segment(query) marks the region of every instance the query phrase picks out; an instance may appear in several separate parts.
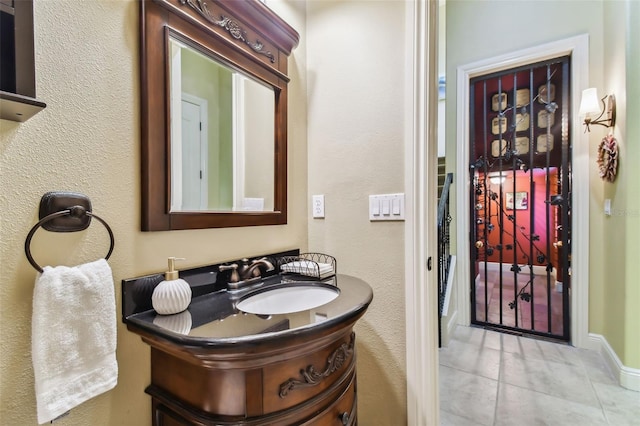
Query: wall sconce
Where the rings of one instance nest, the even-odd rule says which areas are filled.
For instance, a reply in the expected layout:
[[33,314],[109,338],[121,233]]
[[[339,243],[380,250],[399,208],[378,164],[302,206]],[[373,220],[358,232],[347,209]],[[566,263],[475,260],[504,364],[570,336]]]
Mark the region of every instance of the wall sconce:
[[[608,128],[615,126],[616,116],[616,107],[615,96],[612,94],[599,99],[598,97],[596,88],[589,88],[584,90],[583,89],[579,112],[579,116],[585,116],[583,124],[586,126],[585,131],[590,131],[590,125],[601,125]],[[594,120],[589,116],[592,115],[599,114]],[[606,118],[601,117],[606,113]],[[607,98],[607,104],[605,104],[605,98]],[[602,108],[600,105],[602,102]]]

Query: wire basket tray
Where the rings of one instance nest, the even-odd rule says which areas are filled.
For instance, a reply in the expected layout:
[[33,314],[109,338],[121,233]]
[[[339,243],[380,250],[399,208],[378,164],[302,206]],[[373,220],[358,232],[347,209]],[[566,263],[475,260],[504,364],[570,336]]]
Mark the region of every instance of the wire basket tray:
[[302,253],[296,256],[284,256],[278,259],[277,266],[280,271],[286,275],[294,275],[322,280],[335,276],[337,270],[336,263],[336,259],[332,256],[320,253]]

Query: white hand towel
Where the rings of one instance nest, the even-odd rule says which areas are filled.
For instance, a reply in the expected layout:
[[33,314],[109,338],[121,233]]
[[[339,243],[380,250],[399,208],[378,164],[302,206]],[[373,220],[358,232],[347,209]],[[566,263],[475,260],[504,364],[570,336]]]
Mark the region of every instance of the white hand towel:
[[38,424],[46,423],[82,403],[116,386],[118,369],[115,355],[116,345],[116,316],[114,283],[111,270],[105,259],[74,267],[59,266],[43,268],[43,273],[36,278],[34,292],[32,322],[32,360],[34,369]]

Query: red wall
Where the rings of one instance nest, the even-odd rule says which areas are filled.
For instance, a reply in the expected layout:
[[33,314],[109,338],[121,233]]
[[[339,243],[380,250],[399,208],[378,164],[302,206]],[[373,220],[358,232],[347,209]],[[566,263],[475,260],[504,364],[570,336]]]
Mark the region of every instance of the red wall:
[[[548,199],[547,190],[547,174],[545,169],[534,169],[527,172],[519,171],[515,172],[515,192],[527,192],[527,209],[507,209],[505,193],[514,191],[513,172],[505,172],[506,178],[502,184],[493,184],[488,177],[482,194],[476,194],[477,206],[475,219],[481,219],[483,223],[476,223],[477,240],[482,241],[482,247],[478,252],[480,261],[514,263],[514,254],[517,254],[517,264],[528,264],[528,259],[525,253],[531,256],[532,264],[546,266],[551,259],[552,265],[557,266],[557,250],[552,246],[556,240],[556,216],[558,208],[544,202]],[[558,179],[557,168],[551,168],[548,175],[550,196],[558,193],[557,183]],[[534,233],[540,239],[533,241],[534,247],[530,255],[530,244],[529,238]],[[478,182],[483,186],[484,174],[478,173]],[[544,262],[539,262],[537,256],[541,253],[545,256]],[[547,211],[549,215],[549,232],[547,232]],[[491,192],[495,193],[497,198],[491,201]],[[488,223],[493,223],[493,230],[489,231]],[[493,253],[489,256],[487,248],[493,248]],[[547,250],[547,240],[550,245],[549,256]],[[513,222],[508,220],[508,216],[513,216]],[[514,248],[509,250],[506,245],[510,245]],[[502,220],[503,229],[499,228]],[[534,215],[531,223],[532,211]],[[499,250],[500,243],[503,248]],[[516,226],[514,231],[514,221]]]

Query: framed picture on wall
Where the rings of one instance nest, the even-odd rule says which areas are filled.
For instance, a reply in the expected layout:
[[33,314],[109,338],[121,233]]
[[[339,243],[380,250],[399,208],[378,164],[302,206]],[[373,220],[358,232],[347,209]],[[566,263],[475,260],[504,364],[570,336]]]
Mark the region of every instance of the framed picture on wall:
[[524,191],[522,192],[509,192],[505,193],[506,205],[506,210],[524,210],[528,209],[528,193]]

